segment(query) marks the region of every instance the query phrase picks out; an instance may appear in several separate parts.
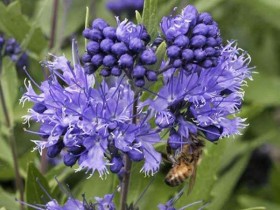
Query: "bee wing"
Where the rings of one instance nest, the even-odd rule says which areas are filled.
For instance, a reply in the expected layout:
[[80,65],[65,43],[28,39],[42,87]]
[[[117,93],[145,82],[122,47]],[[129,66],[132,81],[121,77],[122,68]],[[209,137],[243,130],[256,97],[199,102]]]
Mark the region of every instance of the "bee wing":
[[196,179],[197,164],[197,161],[194,166],[194,169],[192,174],[189,179],[188,188],[188,196],[190,194],[194,186]]

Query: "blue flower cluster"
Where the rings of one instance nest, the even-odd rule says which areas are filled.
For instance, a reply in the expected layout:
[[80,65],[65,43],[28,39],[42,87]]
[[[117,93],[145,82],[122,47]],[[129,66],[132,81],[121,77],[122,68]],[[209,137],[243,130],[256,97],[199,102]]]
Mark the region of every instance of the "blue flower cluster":
[[161,28],[167,42],[167,55],[170,59],[169,63],[173,65],[176,69],[180,67],[185,70],[190,71],[197,66],[205,68],[214,67],[217,65],[221,52],[222,45],[222,40],[220,36],[220,31],[216,22],[212,18],[210,14],[204,12],[199,14],[196,8],[189,4],[186,8],[184,8],[181,14],[176,16],[164,17],[161,22]]
[[197,68],[189,72],[185,71],[181,71],[175,68],[170,69],[164,73],[164,84],[157,94],[154,100],[149,99],[142,104],[149,104],[155,115],[155,122],[161,129],[168,129],[170,134],[168,142],[172,149],[178,149],[182,144],[190,143],[190,135],[200,135],[206,139],[213,142],[222,137],[239,134],[239,130],[245,127],[244,119],[235,116],[240,110],[244,94],[241,87],[246,84],[245,79],[251,79],[251,72],[249,66],[250,58],[248,54],[237,47],[235,42],[231,42],[222,49],[217,66],[209,68]]
[[[91,175],[97,170],[101,176],[108,173],[108,167],[114,173],[122,174],[124,169],[124,160],[127,156],[133,161],[144,161],[142,171],[146,174],[153,174],[158,170],[161,160],[161,155],[154,148],[154,144],[161,142],[159,133],[169,133],[168,143],[173,150],[177,150],[184,144],[192,144],[192,135],[214,142],[223,137],[239,134],[240,130],[246,126],[243,119],[236,116],[241,107],[244,94],[242,88],[247,79],[251,79],[250,56],[237,46],[236,42],[229,42],[226,46],[222,45],[217,24],[208,13],[198,13],[194,6],[188,5],[181,14],[174,17],[164,17],[161,22],[161,27],[167,43],[167,58],[161,61],[162,67],[157,73],[150,67],[158,61],[150,43],[150,36],[143,25],[136,25],[127,20],[117,21],[118,25],[116,29],[101,19],[93,20],[91,28],[84,29],[83,36],[90,40],[87,45],[87,52],[82,56],[83,66],[78,62],[77,48],[73,48],[74,61],[72,65],[65,57],[54,57],[53,61],[43,63],[50,71],[50,77],[40,85],[33,82],[41,93],[35,93],[30,81],[26,86],[27,91],[20,101],[30,101],[35,104],[25,117],[27,123],[30,119],[41,124],[38,134],[43,137],[44,141],[34,140],[37,149],[47,148],[48,157],[54,157],[62,153],[65,165],[72,166],[76,163],[80,166],[77,170],[86,169]],[[134,86],[143,87],[146,80],[156,81],[158,74],[162,76],[162,83],[158,79],[157,92],[146,88],[134,88]],[[95,82],[95,75],[97,71],[106,78],[100,83]],[[144,91],[150,92],[149,98],[141,98]],[[162,42],[160,38],[153,42]]]
[[[35,84],[40,90],[39,94],[35,93],[30,81],[26,86],[27,91],[22,97],[21,102],[28,100],[35,104],[29,111],[29,115],[24,116],[27,123],[31,119],[41,124],[40,130],[38,134],[46,139],[46,141],[33,140],[40,152],[43,148],[47,148],[47,153],[49,157],[56,157],[63,149],[64,153],[64,163],[68,166],[72,166],[77,162],[80,167],[76,170],[86,169],[92,174],[97,170],[101,176],[109,172],[106,166],[110,166],[111,171],[115,173],[122,173],[124,154],[128,155],[133,161],[139,161],[144,160],[144,165],[142,169],[146,174],[154,173],[158,170],[161,159],[160,154],[153,149],[153,144],[160,141],[159,135],[150,126],[148,120],[148,115],[143,112],[134,112],[132,107],[136,100],[138,100],[124,76],[116,78],[109,83],[104,81],[99,84],[95,84],[95,79],[93,75],[86,74],[82,66],[77,63],[72,66],[68,60],[64,57],[54,57],[53,62],[45,62],[44,65],[49,68],[51,74],[48,80],[43,82],[41,85]],[[133,120],[136,115],[138,120],[137,125]],[[78,60],[78,54],[74,59]],[[75,53],[77,49],[73,49]]]
[[35,209],[40,210],[106,210],[116,210],[114,202],[113,204],[113,199],[114,195],[112,194],[108,194],[103,197],[105,198],[95,197],[96,202],[94,203],[88,203],[84,200],[82,201],[69,197],[65,204],[64,205],[60,205],[57,201],[58,200],[53,199],[45,204],[44,205],[38,204],[30,204],[22,203],[24,204]]
[[19,70],[23,69],[24,66],[28,66],[28,56],[26,52],[23,52],[20,46],[16,41],[14,38],[6,39],[5,41],[4,35],[1,35],[0,33],[0,57],[9,56],[12,61],[16,64],[16,68]]
[[128,21],[127,19],[121,22],[117,20],[118,24],[117,28],[110,26],[103,19],[97,19],[93,21],[91,28],[87,28],[82,32],[85,38],[90,40],[87,46],[87,52],[83,55],[82,60],[85,64],[86,71],[89,73],[94,73],[99,67],[101,76],[107,77],[111,75],[115,76],[119,76],[124,72],[128,78],[133,79],[136,86],[141,87],[145,85],[145,78],[150,81],[154,81],[157,80],[157,74],[153,71],[149,69],[149,65],[156,64],[157,59],[153,49],[147,46],[150,40],[150,36],[143,25],[136,25],[133,23]]
[[133,17],[135,13],[135,10],[140,11],[142,11],[144,2],[144,0],[109,0],[107,3],[107,8],[116,15],[119,16],[124,13],[128,13],[126,14],[130,17]]

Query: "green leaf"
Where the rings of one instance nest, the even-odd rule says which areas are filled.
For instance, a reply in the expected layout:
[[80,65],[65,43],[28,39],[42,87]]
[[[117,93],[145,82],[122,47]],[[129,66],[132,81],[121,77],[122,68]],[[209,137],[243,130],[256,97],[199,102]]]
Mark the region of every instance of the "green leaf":
[[17,75],[14,63],[8,58],[6,56],[3,60],[3,64],[2,69],[0,80],[1,80],[1,84],[3,89],[5,101],[6,106],[8,110],[9,116],[11,122],[9,123],[13,124],[13,111],[15,103],[18,103],[17,99],[19,87],[18,89],[18,82]]
[[[166,175],[167,171],[161,171],[153,176],[145,176],[145,174],[140,172],[141,168],[142,168],[144,163],[140,162],[141,163],[133,163],[130,185],[128,197],[128,203],[135,203],[139,199],[136,205],[140,209],[157,209],[157,205],[160,203],[166,203],[170,198],[176,194],[178,187],[174,188],[170,187],[164,183],[164,179]],[[139,197],[143,193],[142,199]],[[145,187],[147,189],[145,192]]]
[[[252,103],[264,106],[276,106],[280,105],[280,99],[279,95],[280,85],[280,79],[279,77],[264,75],[266,74],[257,74],[259,75],[254,75],[254,82],[250,83],[248,88],[245,89],[246,95],[246,99],[247,101],[251,101]],[[262,94],[260,97],[260,93],[264,93],[266,94]]]
[[[46,197],[47,196],[45,192],[42,190],[43,187],[46,191],[46,192],[50,192],[50,189],[47,181],[45,178],[39,171],[34,164],[34,163],[30,162],[28,166],[28,170],[26,183],[25,192],[26,201],[27,203],[36,204],[43,204],[44,202],[44,197]],[[32,210],[32,208],[28,207],[29,210]],[[42,187],[42,188],[40,186],[41,183]]]
[[142,17],[143,23],[147,29],[152,39],[153,40],[158,34],[158,25],[159,27],[158,20],[157,12],[158,8],[158,0],[145,0],[144,4],[143,15]]
[[215,186],[213,192],[214,199],[213,199],[208,207],[208,209],[213,209],[218,210],[222,209],[223,206],[230,196],[241,174],[244,170],[248,162],[250,157],[250,153],[248,151],[248,154],[246,154],[239,158],[223,176],[219,178],[218,182]]
[[23,15],[21,13],[20,5],[18,1],[16,1],[12,3],[7,7],[5,7],[1,1],[0,4],[0,30],[4,32],[9,36],[13,37],[20,43],[25,43],[22,45],[23,49],[27,49],[33,52],[38,55],[39,55],[46,46],[47,43],[42,32],[40,28],[37,27],[28,21],[28,19]]
[[[216,180],[217,180],[216,175],[219,169],[220,164],[221,162],[225,147],[227,142],[225,141],[220,141],[219,144],[215,145],[216,144],[206,142],[204,152],[202,157],[201,164],[198,165],[197,170],[196,181],[192,191],[188,196],[187,193],[183,194],[182,198],[180,199],[176,202],[176,206],[181,207],[187,204],[189,204],[200,200],[209,201],[210,197],[210,193]],[[190,207],[190,209],[197,209],[197,206],[192,206],[194,207]]]
[[[118,179],[116,175],[111,173],[102,179],[101,179],[99,175],[96,171],[91,178],[87,176],[89,176],[88,174],[84,175],[84,171],[82,171],[77,173],[70,177],[70,179],[74,179],[76,185],[74,189],[73,190],[73,185],[66,180],[67,184],[69,184],[72,188],[71,192],[78,197],[81,197],[82,194],[85,194],[86,198],[89,198],[90,201],[92,197],[102,197],[106,194],[112,193],[116,192],[117,186],[117,181]],[[117,200],[115,196],[115,202],[117,205],[117,203],[119,199],[118,198]],[[72,182],[74,181],[72,180],[68,180]]]
[[13,165],[13,160],[10,147],[7,142],[3,139],[0,139],[0,160],[4,161],[4,162],[8,163],[8,165],[12,167]]
[[162,61],[164,58],[166,51],[166,42],[162,42],[158,47],[156,53],[157,59],[157,63],[151,66],[151,70],[152,69],[156,71],[159,71],[160,69],[160,68]]
[[239,195],[237,201],[238,199],[238,203],[244,208],[248,208],[254,206],[262,206],[266,208],[264,209],[271,210],[279,210],[280,208],[280,204],[271,202],[271,201],[266,200],[250,196],[251,195]]
[[73,169],[65,166],[64,164],[59,164],[49,170],[45,176],[51,188],[57,185],[57,183],[54,177],[57,177],[58,180],[62,182],[68,177],[74,173]]
[[217,5],[223,1],[225,0],[214,0],[208,1],[202,0],[198,0],[194,2],[196,3],[195,4],[199,11],[204,12],[204,11],[208,11],[216,7],[217,7]]
[[15,201],[16,196],[14,195],[9,194],[6,192],[0,187],[0,206],[5,208],[7,210],[14,210],[19,209],[19,205],[17,204],[20,204]]
[[[256,139],[252,140],[248,142],[242,142],[241,140],[233,142],[233,141],[228,143],[222,158],[225,163],[221,164],[224,166],[221,169],[225,171],[219,178],[212,191],[213,199],[210,204],[207,208],[212,209],[218,210],[222,209],[225,204],[230,197],[233,190],[235,186],[246,166],[249,160],[252,151],[259,146],[265,142],[269,139],[275,136],[275,132],[269,132]],[[225,164],[226,165],[226,172],[225,169]]]
[[138,13],[140,12],[136,10],[135,12],[137,23],[137,24],[141,24],[142,22],[142,18],[140,13]]
[[[86,7],[90,5],[90,0],[85,0],[83,1],[58,1],[57,23],[56,28],[55,47],[56,49],[61,47],[61,45],[66,38],[76,33],[79,29],[84,27],[85,15]],[[53,1],[45,0],[41,0],[37,5],[37,10],[36,8],[37,14],[34,16],[38,19],[38,24],[43,26],[45,26],[41,28],[46,36],[50,37],[52,25],[50,23],[52,19],[53,9]],[[41,14],[38,14],[38,11],[41,11]]]

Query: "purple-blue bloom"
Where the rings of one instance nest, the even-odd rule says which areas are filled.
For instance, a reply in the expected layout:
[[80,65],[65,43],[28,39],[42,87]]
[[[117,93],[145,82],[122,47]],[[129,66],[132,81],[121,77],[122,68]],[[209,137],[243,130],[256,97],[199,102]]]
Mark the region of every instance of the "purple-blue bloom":
[[91,203],[93,202],[88,203],[85,199],[82,201],[69,197],[65,204],[61,205],[56,201],[58,200],[53,199],[45,204],[28,204],[21,202],[29,207],[39,210],[115,210],[116,208],[114,202],[113,204],[113,199],[114,195],[112,194],[108,194],[103,197],[105,198],[95,197],[96,203]]
[[240,134],[240,130],[246,126],[245,119],[235,116],[240,110],[244,94],[241,86],[246,85],[246,79],[251,79],[251,71],[249,67],[250,59],[249,55],[237,46],[235,42],[229,42],[221,51],[217,66],[209,68],[196,67],[191,72],[183,71],[179,71],[174,68],[170,69],[164,73],[164,84],[157,94],[156,98],[153,100],[148,99],[143,105],[149,104],[155,117],[155,123],[162,129],[169,129],[170,133],[170,137],[168,143],[173,149],[177,149],[181,144],[190,143],[189,138],[191,134],[196,135],[200,135],[210,141],[216,141],[220,138],[236,134]]
[[94,73],[97,69],[101,67],[100,75],[107,77],[111,75],[116,76],[121,76],[122,73],[126,75],[129,79],[133,79],[136,86],[141,87],[145,85],[145,79],[149,81],[156,81],[157,77],[157,73],[141,74],[136,74],[134,69],[141,65],[144,69],[144,72],[149,69],[149,72],[154,72],[148,68],[157,62],[157,58],[154,50],[149,45],[150,37],[144,25],[140,24],[137,25],[131,22],[126,19],[122,21],[117,18],[117,26],[116,28],[109,26],[103,19],[97,19],[93,21],[91,28],[85,29],[83,33],[84,37],[90,40],[87,45],[87,52],[83,55],[82,60],[88,68],[87,71],[89,74]]
[[[53,56],[53,61],[43,62],[44,66],[49,68],[50,72],[50,77],[39,85],[32,81],[34,85],[38,87],[39,93],[36,93],[32,86],[30,81],[26,82],[26,87],[27,91],[22,97],[21,102],[30,101],[35,104],[32,108],[28,110],[29,114],[24,117],[26,122],[33,120],[40,124],[40,129],[38,134],[46,140],[32,140],[41,154],[42,148],[47,148],[49,157],[55,157],[63,151],[63,157],[65,165],[72,166],[77,162],[79,166],[77,171],[84,169],[92,175],[97,170],[101,177],[108,173],[108,166],[117,165],[112,171],[117,174],[121,169],[123,157],[126,153],[133,160],[139,160],[135,157],[140,155],[144,161],[144,165],[142,171],[147,174],[153,174],[158,170],[161,159],[160,155],[152,146],[160,140],[158,133],[149,125],[148,113],[142,112],[133,113],[133,103],[139,99],[135,97],[130,85],[124,76],[118,77],[113,77],[110,82],[103,81],[99,84],[95,83],[95,77],[91,74],[87,74],[83,68],[77,61],[77,54],[74,58],[73,66],[64,56],[59,57]],[[133,118],[136,113],[138,120],[137,124],[133,123]]]

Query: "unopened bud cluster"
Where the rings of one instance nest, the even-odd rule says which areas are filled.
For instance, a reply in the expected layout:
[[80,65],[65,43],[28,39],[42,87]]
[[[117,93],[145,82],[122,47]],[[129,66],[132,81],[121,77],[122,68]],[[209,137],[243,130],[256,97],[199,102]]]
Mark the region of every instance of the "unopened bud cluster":
[[0,56],[1,58],[5,56],[7,56],[15,63],[18,70],[23,69],[23,67],[28,65],[28,56],[26,52],[23,52],[18,42],[13,38],[5,39],[4,34],[3,36],[0,32]]
[[110,26],[102,19],[97,19],[93,21],[91,28],[86,28],[83,32],[84,37],[89,40],[87,47],[87,52],[83,55],[82,60],[85,64],[86,71],[90,74],[100,69],[100,75],[107,77],[111,75],[114,76],[119,76],[123,73],[133,80],[136,86],[141,87],[145,86],[145,78],[150,81],[157,81],[157,76],[155,72],[149,69],[149,66],[155,64],[157,60],[155,53],[148,45],[150,37],[146,29],[143,25],[136,25],[126,20],[120,23],[119,19],[117,28]]

